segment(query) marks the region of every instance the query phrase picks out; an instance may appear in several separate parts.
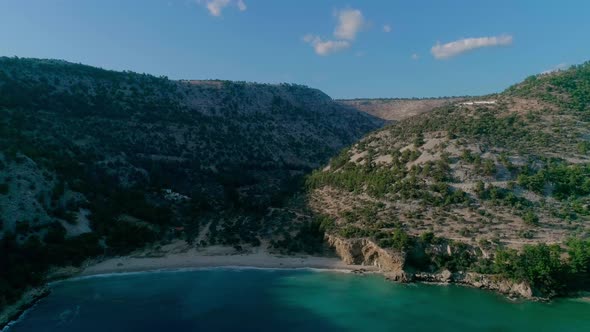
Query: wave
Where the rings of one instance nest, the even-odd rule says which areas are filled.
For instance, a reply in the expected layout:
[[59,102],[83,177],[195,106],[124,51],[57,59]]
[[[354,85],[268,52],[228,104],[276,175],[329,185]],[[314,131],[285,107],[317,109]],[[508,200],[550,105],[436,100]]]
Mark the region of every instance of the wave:
[[329,272],[340,273],[351,273],[351,271],[346,269],[330,269],[322,268],[300,267],[267,267],[245,266],[235,266],[230,265],[226,266],[198,267],[172,268],[151,269],[139,271],[114,272],[94,274],[90,275],[80,276],[70,278],[51,282],[47,285],[51,286],[62,282],[82,280],[96,278],[106,278],[120,276],[141,275],[145,274],[168,273],[177,273],[203,271],[226,270],[235,272],[252,270],[265,271],[307,271],[321,273]]

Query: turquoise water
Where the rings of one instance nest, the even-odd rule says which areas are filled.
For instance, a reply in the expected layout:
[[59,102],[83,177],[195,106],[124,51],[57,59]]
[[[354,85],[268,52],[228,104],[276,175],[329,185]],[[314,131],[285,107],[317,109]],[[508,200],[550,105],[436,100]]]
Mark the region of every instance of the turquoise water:
[[521,332],[530,331],[590,331],[590,303],[572,300],[566,300],[549,303],[515,303],[489,292],[455,286],[401,285],[389,282],[378,276],[368,276],[300,270],[244,270],[212,269],[208,270],[144,273],[86,278],[61,282],[53,285],[53,293],[40,302],[19,321],[10,328],[9,332],[40,331],[280,331],[515,331]]

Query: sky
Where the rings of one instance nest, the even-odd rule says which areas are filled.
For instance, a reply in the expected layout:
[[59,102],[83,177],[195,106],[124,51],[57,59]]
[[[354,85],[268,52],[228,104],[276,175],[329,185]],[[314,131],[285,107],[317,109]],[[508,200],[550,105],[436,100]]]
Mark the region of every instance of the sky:
[[487,94],[500,91],[532,74],[559,69],[590,60],[590,1],[586,0],[428,0],[373,0],[351,1],[320,0],[0,0],[0,56],[11,56],[60,59],[116,70],[129,70],[177,79],[221,79],[270,83],[286,82],[302,84],[321,89],[333,98],[420,97]]

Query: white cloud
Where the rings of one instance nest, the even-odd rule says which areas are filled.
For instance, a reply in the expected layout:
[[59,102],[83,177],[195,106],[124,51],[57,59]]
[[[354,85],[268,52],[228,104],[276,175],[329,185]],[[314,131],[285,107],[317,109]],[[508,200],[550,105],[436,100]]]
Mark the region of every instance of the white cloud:
[[560,71],[569,68],[569,65],[566,63],[560,63],[551,69],[543,71],[541,74],[548,74]]
[[248,8],[243,0],[197,0],[197,4],[204,5],[212,16],[218,17],[222,15],[223,10],[227,7],[231,5],[235,5],[240,11],[244,11]]
[[309,34],[304,36],[303,40],[314,48],[315,52],[319,55],[324,56],[344,50],[351,46],[350,42],[345,40],[323,40],[318,36]]
[[390,25],[386,24],[383,27],[383,31],[386,33],[388,33],[392,31],[392,27]]
[[417,53],[413,53],[411,56],[412,61],[413,60],[417,60],[419,59],[419,55]]
[[247,7],[243,0],[238,0],[237,3],[238,9],[241,11],[246,11]]
[[358,33],[362,29],[365,24],[365,20],[360,10],[352,9],[344,9],[335,12],[334,15],[337,17],[338,23],[334,30],[333,34],[335,39],[324,39],[317,35],[309,34],[303,37],[303,41],[307,43],[313,47],[316,54],[324,56],[350,48]]
[[504,46],[510,45],[513,41],[513,37],[509,35],[504,35],[502,36],[498,36],[475,38],[470,38],[462,39],[444,44],[437,43],[436,45],[432,47],[431,52],[436,59],[447,59],[475,49],[487,47]]
[[334,31],[334,36],[339,39],[348,40],[354,40],[357,34],[364,25],[364,18],[360,10],[352,9],[345,9],[337,12],[336,15],[338,19],[338,24]]

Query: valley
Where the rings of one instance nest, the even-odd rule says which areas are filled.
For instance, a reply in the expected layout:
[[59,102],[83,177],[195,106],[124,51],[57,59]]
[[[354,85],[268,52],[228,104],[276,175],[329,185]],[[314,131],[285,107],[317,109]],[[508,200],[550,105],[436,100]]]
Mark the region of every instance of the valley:
[[57,60],[0,58],[0,255],[0,309],[17,301],[24,292],[45,283],[50,271],[65,267],[79,268],[94,262],[148,254],[161,260],[174,253],[162,249],[180,243],[186,260],[174,267],[192,267],[190,254],[224,247],[227,263],[262,251],[269,262],[285,262],[276,257],[307,257],[295,267],[312,267],[313,257],[379,272],[396,281],[453,282],[529,298],[547,298],[577,294],[590,286],[590,199],[590,117],[590,63],[559,72],[532,76],[500,93],[486,96],[419,99],[334,100],[317,89],[291,84],[263,84],[223,81],[176,81],[150,75],[106,70]]

